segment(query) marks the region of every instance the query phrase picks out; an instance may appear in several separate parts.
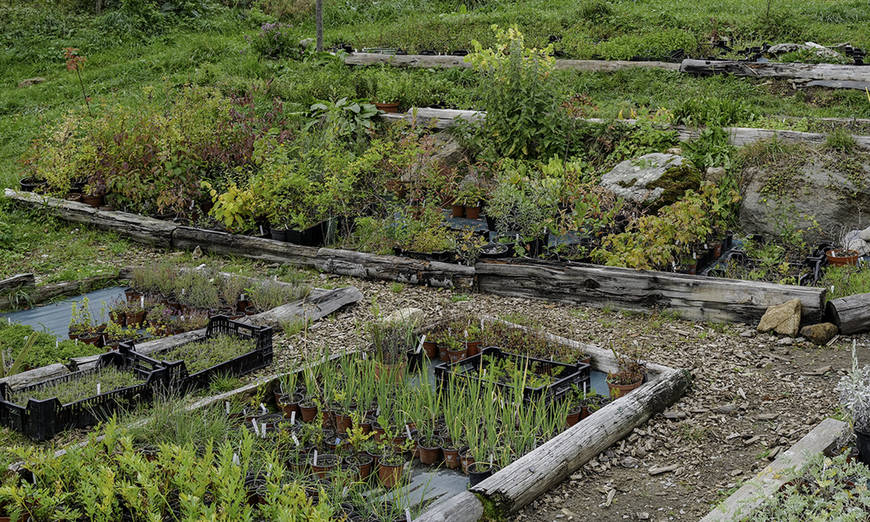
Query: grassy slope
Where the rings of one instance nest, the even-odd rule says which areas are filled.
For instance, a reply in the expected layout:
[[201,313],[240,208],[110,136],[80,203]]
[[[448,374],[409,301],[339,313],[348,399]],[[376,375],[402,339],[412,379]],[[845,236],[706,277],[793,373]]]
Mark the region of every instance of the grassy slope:
[[[355,96],[353,77],[362,73],[341,68],[291,62],[262,62],[254,56],[247,41],[265,16],[257,13],[216,10],[193,26],[165,30],[156,36],[122,37],[105,28],[118,28],[111,12],[100,18],[84,15],[69,15],[46,9],[0,7],[1,30],[0,68],[6,73],[0,79],[0,186],[14,186],[20,156],[43,128],[70,110],[84,110],[80,89],[74,74],[64,68],[62,50],[64,46],[78,46],[87,58],[82,77],[96,111],[111,103],[137,104],[151,86],[191,82],[216,85],[234,91],[269,83],[272,94],[304,105],[322,97]],[[550,33],[562,36],[561,48],[580,40],[618,42],[626,35],[648,35],[660,28],[681,27],[701,42],[710,28],[709,12],[716,12],[720,34],[730,34],[740,43],[753,43],[764,36],[831,42],[850,40],[855,44],[870,46],[866,24],[870,22],[870,10],[858,8],[861,1],[774,1],[770,24],[758,21],[766,0],[748,2],[661,0],[640,4],[630,1],[521,1],[489,4],[462,15],[451,1],[428,3],[394,2],[355,11],[327,2],[327,42],[350,41],[358,46],[379,44],[418,47],[469,46],[470,38],[490,39],[489,23],[519,22],[532,43],[542,43]],[[568,91],[590,95],[594,107],[589,116],[614,117],[622,110],[665,107],[675,111],[688,99],[731,100],[744,104],[738,123],[745,125],[782,125],[761,119],[762,115],[870,117],[870,105],[861,92],[827,91],[792,93],[780,85],[733,78],[694,78],[667,72],[638,70],[612,74],[562,73],[562,81]],[[474,79],[454,73],[390,70],[408,86],[402,102],[407,105],[439,104],[462,108],[474,107],[474,97],[466,86]],[[311,35],[311,24],[305,12],[288,17],[301,20],[295,27],[299,37]],[[34,76],[47,78],[46,83],[18,89],[19,80]]]

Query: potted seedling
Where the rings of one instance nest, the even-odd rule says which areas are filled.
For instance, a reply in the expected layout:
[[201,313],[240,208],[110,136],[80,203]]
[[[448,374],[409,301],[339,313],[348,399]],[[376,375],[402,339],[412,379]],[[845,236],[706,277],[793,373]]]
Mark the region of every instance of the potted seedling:
[[853,340],[852,351],[852,369],[848,374],[842,377],[836,387],[841,405],[848,414],[855,434],[859,460],[865,464],[870,465],[870,365],[859,368],[856,350],[857,343]]
[[[392,488],[398,484],[401,478],[403,469],[405,462],[404,453],[410,450],[413,444],[411,440],[404,438],[394,427],[388,426],[384,428],[385,430],[385,439],[380,445],[380,450],[381,454],[378,460],[378,478],[381,484],[387,488]],[[396,445],[397,440],[403,441]]]
[[371,341],[371,354],[375,362],[375,373],[378,378],[393,382],[400,382],[403,378],[408,364],[408,352],[416,348],[414,329],[414,324],[404,320],[388,321],[377,319],[369,323],[368,331]]
[[608,373],[606,380],[609,388],[611,397],[617,399],[639,387],[643,384],[644,378],[646,373],[646,369],[640,358],[640,349],[636,346],[628,350],[623,353],[619,353],[611,346],[612,351],[616,359],[618,368],[616,372]]
[[399,111],[400,86],[397,80],[391,76],[384,74],[378,78],[375,90],[375,107],[379,110],[388,113],[398,113]]
[[[453,217],[464,217],[468,219],[480,219],[481,203],[484,197],[484,190],[476,184],[472,183],[464,183],[454,201],[453,206]],[[457,215],[458,211],[462,214]]]
[[90,303],[88,298],[84,297],[80,302],[74,302],[71,306],[71,317],[68,330],[70,339],[77,340],[84,343],[96,345],[100,342],[101,336],[97,330],[90,309]]

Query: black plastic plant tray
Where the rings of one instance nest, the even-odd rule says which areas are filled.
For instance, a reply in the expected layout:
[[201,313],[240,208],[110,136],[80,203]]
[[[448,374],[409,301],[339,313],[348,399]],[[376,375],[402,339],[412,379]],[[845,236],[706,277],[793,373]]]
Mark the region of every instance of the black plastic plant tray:
[[[479,379],[478,373],[481,368],[485,369],[487,365],[487,356],[516,359],[518,368],[550,368],[552,372],[561,374],[548,385],[537,387],[525,387],[523,394],[525,400],[535,400],[545,395],[550,400],[557,399],[571,391],[572,385],[580,387],[584,383],[591,388],[590,378],[591,372],[591,365],[583,363],[569,364],[521,355],[505,351],[497,347],[486,347],[478,354],[454,363],[445,362],[434,366],[435,378],[442,387],[450,375],[455,375],[461,378],[472,379]],[[509,384],[499,383],[501,388],[511,388]]]
[[56,398],[40,400],[30,398],[25,406],[7,400],[13,390],[5,383],[0,383],[0,424],[19,432],[36,441],[48,440],[64,430],[89,427],[109,418],[117,411],[130,408],[138,404],[151,402],[154,392],[168,386],[168,371],[159,361],[137,353],[108,352],[100,356],[94,368],[78,371],[21,388],[15,392],[25,392],[60,383],[73,381],[109,367],[133,373],[141,379],[140,383],[127,387],[111,390],[64,405]]
[[[245,354],[191,374],[189,373],[184,360],[168,361],[161,361],[167,369],[169,382],[171,387],[184,392],[208,387],[214,377],[221,375],[236,376],[241,376],[263,368],[271,364],[273,357],[272,335],[273,331],[271,327],[259,327],[232,320],[225,316],[220,315],[210,318],[205,336],[193,339],[183,344],[202,341],[224,335],[230,335],[255,340],[256,344],[254,350]],[[133,342],[120,344],[119,351],[126,352],[135,352],[135,346]],[[161,352],[155,352],[151,355],[158,358]]]

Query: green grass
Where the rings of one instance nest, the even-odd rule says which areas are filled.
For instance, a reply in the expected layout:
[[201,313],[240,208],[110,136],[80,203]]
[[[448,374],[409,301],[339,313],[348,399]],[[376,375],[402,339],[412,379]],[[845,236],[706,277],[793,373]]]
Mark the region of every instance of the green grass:
[[129,243],[114,234],[74,225],[54,219],[37,210],[23,210],[0,202],[0,280],[18,273],[31,272],[40,278],[40,284],[83,279],[92,276],[109,274],[118,269],[114,260],[128,251]]
[[845,266],[840,267],[830,266],[825,271],[824,278],[820,281],[819,286],[827,289],[827,299],[830,300],[852,295],[870,292],[870,271],[867,267]]
[[68,404],[79,400],[97,395],[98,387],[101,393],[134,385],[140,383],[141,379],[131,372],[118,370],[113,367],[107,367],[77,379],[58,383],[28,391],[21,391],[13,392],[9,398],[10,402],[20,405],[26,405],[29,399],[44,400],[56,397],[63,404]]
[[183,360],[189,373],[192,374],[253,351],[256,346],[253,340],[243,339],[233,336],[225,335],[203,341],[185,344],[160,353],[161,359],[169,361]]

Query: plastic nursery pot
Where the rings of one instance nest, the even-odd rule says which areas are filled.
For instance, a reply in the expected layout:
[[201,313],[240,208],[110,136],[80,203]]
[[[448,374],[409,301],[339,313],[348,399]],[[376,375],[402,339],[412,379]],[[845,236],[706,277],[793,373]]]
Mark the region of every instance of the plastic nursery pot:
[[127,312],[126,317],[126,323],[128,326],[137,325],[143,325],[145,320],[145,310],[140,310],[136,312]]
[[468,469],[469,483],[472,488],[479,483],[488,478],[493,474],[493,466],[486,462],[475,462],[470,465]]
[[334,454],[318,454],[315,461],[313,457],[312,458],[311,468],[313,473],[321,479],[325,479],[328,473],[340,463],[340,458]]
[[374,367],[375,375],[378,380],[384,379],[390,382],[398,383],[402,381],[405,373],[407,362],[403,361],[404,362],[393,364],[388,364],[377,362]]
[[855,429],[856,443],[858,451],[858,460],[866,465],[870,465],[870,433],[866,433],[856,430]]
[[359,480],[363,481],[367,480],[371,473],[373,467],[374,461],[373,457],[366,453],[358,453],[346,459],[357,467]]
[[309,423],[315,421],[318,411],[318,409],[316,405],[310,402],[301,401],[299,405],[300,412],[303,422]]
[[112,322],[121,326],[126,326],[126,313],[119,311],[111,311],[109,315]]
[[82,196],[80,193],[68,193],[64,198],[68,201],[81,202]]
[[97,208],[103,206],[104,202],[104,196],[100,195],[92,196],[94,195],[82,194],[82,202],[92,207]]
[[455,363],[460,361],[466,357],[466,350],[463,346],[463,348],[459,350],[448,350],[448,356],[451,363]]
[[458,469],[461,465],[460,461],[459,452],[458,448],[443,447],[441,448],[444,460],[445,466],[449,469]]
[[137,301],[144,295],[132,288],[127,288],[123,291],[128,302]]
[[480,353],[482,342],[480,341],[470,341],[466,343],[466,357],[471,357],[476,355]]
[[610,377],[608,376],[607,384],[609,389],[611,398],[616,399],[620,398],[634,390],[640,387],[643,383],[643,379],[642,379],[635,383],[625,385],[615,384],[610,382]]
[[399,481],[404,463],[401,459],[386,459],[382,458],[379,463],[378,468],[378,478],[380,482],[385,488],[393,488]]
[[471,219],[479,219],[481,211],[480,206],[469,207],[471,206],[464,206],[464,214],[466,218]]
[[437,346],[438,346],[439,358],[442,361],[447,361],[448,359],[448,352],[446,343],[438,343]]
[[458,205],[454,204],[451,208],[451,213],[452,217],[456,218],[460,218],[465,217],[465,207],[462,205]]
[[336,412],[334,416],[335,420],[336,427],[336,431],[341,434],[346,433],[348,429],[352,426],[352,420],[349,414],[342,413]]
[[430,341],[425,341],[423,344],[423,349],[426,355],[429,359],[433,359],[437,357],[439,352],[437,343]]
[[283,242],[288,242],[288,234],[286,229],[283,230],[279,229],[270,228],[269,233],[270,239]]
[[829,264],[833,266],[837,266],[856,265],[860,255],[857,251],[851,250],[834,249],[826,251],[826,257]]
[[418,439],[418,455],[420,462],[424,465],[432,466],[440,464],[441,460],[441,446],[443,442],[439,437],[434,437],[430,439]]
[[375,103],[376,108],[386,113],[398,113],[399,104],[397,101],[392,103]]
[[582,415],[582,408],[571,412],[566,415],[566,423],[567,427],[573,426],[581,421]]
[[463,473],[468,474],[470,466],[474,463],[474,458],[467,449],[465,449],[460,451],[459,458]]
[[[45,181],[41,181],[31,178],[21,178],[19,182],[21,191],[32,192],[41,187],[45,185]],[[1,516],[0,520],[2,520]]]
[[295,412],[297,417],[302,417],[301,410],[299,405],[302,399],[301,394],[294,394],[293,396],[285,395],[281,396],[278,402],[280,404],[285,417],[290,419]]

